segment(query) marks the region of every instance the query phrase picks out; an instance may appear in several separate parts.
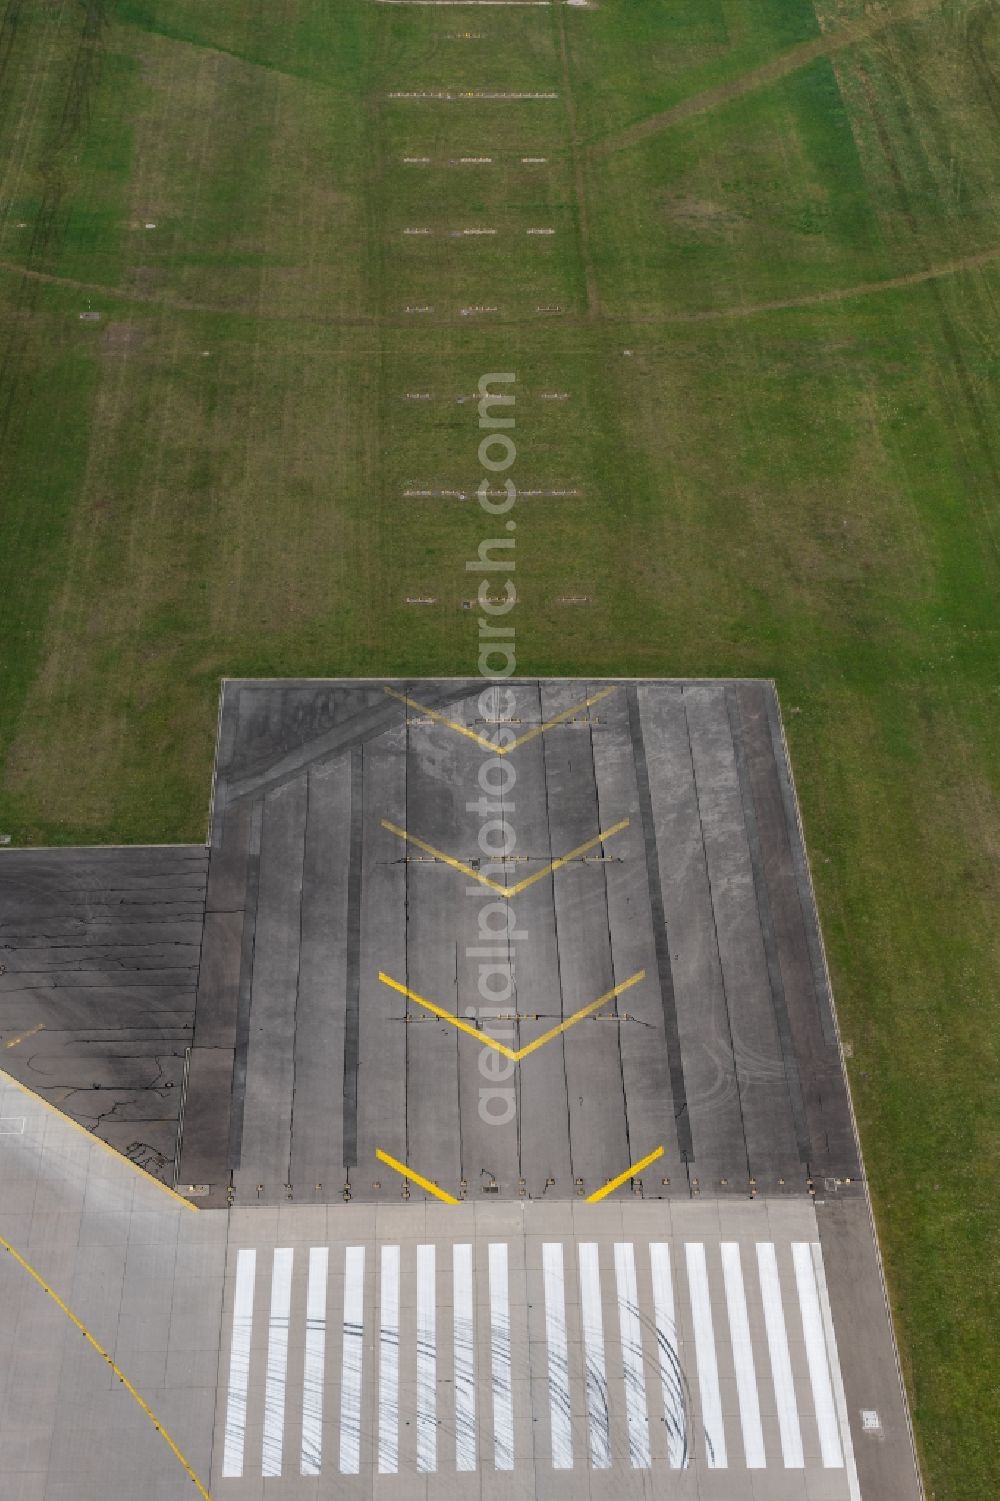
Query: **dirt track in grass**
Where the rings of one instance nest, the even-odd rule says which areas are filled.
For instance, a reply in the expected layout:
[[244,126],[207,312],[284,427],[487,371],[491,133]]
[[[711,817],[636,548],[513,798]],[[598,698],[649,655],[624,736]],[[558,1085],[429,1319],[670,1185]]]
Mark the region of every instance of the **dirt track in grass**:
[[668,109],[639,122],[609,139],[593,144],[591,150],[594,155],[605,156],[618,152],[664,130],[777,81],[821,58],[830,57],[847,48],[870,39],[890,27],[940,6],[940,0],[903,0],[890,12],[868,17],[796,46],[737,78],[686,99]]

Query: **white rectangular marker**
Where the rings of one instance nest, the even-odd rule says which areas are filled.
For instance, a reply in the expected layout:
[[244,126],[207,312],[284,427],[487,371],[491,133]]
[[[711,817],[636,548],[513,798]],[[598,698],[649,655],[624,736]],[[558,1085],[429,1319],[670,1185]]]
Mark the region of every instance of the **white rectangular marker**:
[[573,1457],[564,1276],[563,1248],[561,1243],[543,1243],[543,1269],[550,1414],[551,1460],[553,1469],[569,1469],[573,1467]]
[[713,1321],[704,1244],[688,1242],[685,1247],[690,1302],[692,1317],[703,1430],[708,1468],[726,1468],[728,1463],[720,1393]]
[[423,1473],[434,1472],[437,1467],[436,1376],[436,1262],[434,1245],[421,1244],[416,1247],[417,1263],[416,1317],[417,1323],[416,1389],[417,1400],[416,1431],[417,1471]]
[[630,1463],[633,1468],[649,1468],[651,1461],[641,1330],[638,1307],[636,1271],[633,1244],[616,1242],[614,1249],[616,1282],[623,1367]]
[[595,1243],[580,1243],[579,1249],[580,1285],[582,1326],[586,1367],[586,1398],[591,1465],[595,1469],[611,1469],[610,1425],[598,1248]]
[[300,1470],[303,1476],[316,1476],[320,1475],[322,1456],[322,1428],[325,1360],[328,1266],[328,1247],[311,1247],[309,1255],[303,1382],[302,1432]]
[[398,1245],[383,1245],[381,1250],[379,1360],[378,1471],[382,1474],[398,1473],[399,1457],[399,1328],[400,1306],[400,1249]]
[[767,1337],[784,1465],[788,1468],[804,1469],[804,1459],[796,1398],[785,1324],[774,1243],[758,1243],[756,1249]]
[[739,1244],[723,1242],[720,1247],[726,1295],[728,1315],[746,1463],[748,1469],[766,1468],[766,1455],[762,1428],[749,1322]]
[[364,1281],[365,1251],[363,1247],[346,1247],[345,1258],[339,1466],[342,1474],[358,1474],[360,1470],[360,1442],[363,1353]]
[[472,1246],[466,1242],[453,1245],[453,1342],[455,1417],[455,1453],[456,1471],[464,1473],[475,1472],[477,1465],[475,1387],[474,1298]]
[[689,1460],[689,1441],[684,1382],[678,1347],[669,1246],[665,1243],[650,1243],[649,1247],[658,1361],[660,1374],[669,1466],[674,1469],[686,1468]]
[[222,1478],[242,1478],[243,1472],[255,1281],[256,1253],[255,1249],[240,1249],[238,1253],[235,1284]]
[[791,1245],[814,1407],[819,1435],[823,1468],[842,1468],[844,1463],[839,1434],[837,1415],[830,1375],[823,1324],[810,1244],[797,1242]]
[[290,1248],[276,1248],[273,1253],[269,1326],[265,1383],[262,1462],[262,1477],[279,1477],[282,1472],[288,1336],[294,1251]]
[[851,1501],[861,1501],[861,1494],[850,1428],[848,1412],[824,1267],[821,1246],[818,1242],[813,1242],[811,1248],[827,1351],[832,1379],[849,1493]]
[[497,1470],[512,1470],[514,1461],[514,1437],[510,1319],[507,1245],[503,1243],[489,1243],[489,1280],[491,1335],[491,1370],[494,1428],[494,1463]]

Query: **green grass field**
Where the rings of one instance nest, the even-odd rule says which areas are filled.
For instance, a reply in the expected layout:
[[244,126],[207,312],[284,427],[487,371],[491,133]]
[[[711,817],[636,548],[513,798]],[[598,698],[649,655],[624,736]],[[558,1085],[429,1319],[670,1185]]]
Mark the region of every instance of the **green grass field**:
[[[204,837],[220,675],[474,674],[477,616],[463,609],[483,517],[472,501],[405,498],[405,489],[473,486],[479,479],[474,389],[484,369],[517,371],[518,484],[580,490],[578,497],[523,499],[518,514],[518,668],[530,674],[773,675],[782,696],[925,1475],[939,1501],[985,1501],[995,1482],[996,1235],[997,553],[1000,224],[1000,11],[988,0],[645,0],[586,9],[410,9],[355,0],[6,0],[0,35],[0,461],[4,473],[0,827],[20,843],[187,841]],[[557,100],[392,100],[393,91],[501,89],[558,93]],[[464,227],[495,227],[496,236],[451,237]]]

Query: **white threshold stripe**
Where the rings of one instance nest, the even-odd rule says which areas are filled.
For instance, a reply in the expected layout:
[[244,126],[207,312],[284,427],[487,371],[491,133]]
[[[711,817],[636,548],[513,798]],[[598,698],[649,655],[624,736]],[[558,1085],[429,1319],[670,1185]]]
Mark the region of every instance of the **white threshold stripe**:
[[633,1243],[615,1243],[614,1249],[616,1282],[623,1367],[630,1462],[633,1468],[649,1468],[651,1461],[641,1330],[637,1298],[637,1282]]
[[508,1276],[508,1249],[506,1243],[489,1243],[489,1282],[491,1333],[491,1373],[493,1397],[494,1441],[494,1465],[497,1470],[512,1470],[514,1465],[514,1437],[510,1314]]
[[245,1440],[256,1265],[256,1250],[240,1249],[237,1256],[223,1461],[222,1478],[242,1478]]
[[690,1305],[692,1316],[702,1423],[707,1464],[710,1469],[727,1468],[728,1462],[721,1399],[705,1250],[703,1243],[685,1244]]
[[843,1468],[843,1460],[821,1311],[810,1243],[794,1242],[791,1247],[815,1414],[819,1436],[823,1468]]
[[[600,1249],[595,1242],[577,1242],[580,1332],[588,1455],[576,1454],[571,1366],[577,1319],[573,1238],[542,1243],[549,1439],[540,1438],[553,1472],[583,1467],[603,1472],[626,1463],[636,1471],[662,1467],[728,1468],[726,1427],[739,1417],[745,1466],[752,1473],[780,1463],[789,1471],[806,1469],[805,1438],[809,1436],[808,1468],[844,1472],[844,1498],[862,1501],[821,1248],[814,1241],[760,1242],[755,1246],[761,1304],[739,1242],[719,1241],[720,1292],[712,1247],[697,1241],[683,1243],[693,1342],[686,1356],[705,1442],[695,1445],[688,1383],[682,1363],[676,1304],[683,1287],[668,1241],[648,1242],[650,1281],[639,1295],[634,1241],[613,1244],[621,1367],[614,1347],[609,1391]],[[475,1247],[453,1242],[440,1269],[435,1244],[415,1244],[415,1330],[401,1330],[402,1247],[381,1245],[378,1293],[378,1360],[370,1397],[377,1404],[378,1474],[430,1474],[451,1467],[451,1438],[442,1457],[439,1420],[452,1418],[452,1400],[438,1395],[438,1271],[452,1274],[443,1298],[444,1338],[451,1340],[455,1473],[474,1474],[483,1459],[498,1471],[513,1471],[515,1455],[509,1244],[495,1241],[487,1245],[490,1355],[490,1401],[476,1390],[478,1304],[488,1289],[477,1282]],[[283,1474],[286,1421],[301,1429],[300,1475],[317,1478],[330,1467],[335,1413],[325,1414],[330,1247],[302,1247],[297,1280],[293,1248],[268,1249],[269,1272],[252,1247],[236,1250],[221,1479],[246,1476],[248,1415],[256,1426],[261,1402],[260,1475],[267,1481]],[[339,1377],[339,1464],[342,1475],[361,1473],[366,1249],[362,1246],[344,1247],[343,1338]],[[414,1454],[403,1463],[401,1383],[404,1370],[413,1387]],[[541,1382],[541,1345],[518,1346],[518,1373]],[[288,1358],[293,1297],[304,1328],[303,1361]],[[764,1432],[762,1409],[769,1415],[772,1384],[781,1455]],[[650,1414],[653,1349],[643,1344],[653,1336],[660,1393]],[[254,1300],[269,1295],[266,1342],[263,1307],[257,1310],[260,1329],[254,1350]],[[612,1448],[611,1407],[621,1402],[619,1442]],[[721,1327],[723,1293],[729,1340]],[[255,1470],[257,1455],[251,1440],[249,1462]],[[301,1409],[295,1388],[301,1370]],[[723,1411],[723,1388],[733,1391]]]
[[273,1253],[268,1341],[265,1382],[262,1463],[262,1477],[277,1477],[281,1475],[283,1456],[283,1439],[287,1377],[287,1355],[294,1251],[290,1248],[276,1248]]
[[578,1249],[580,1278],[581,1313],[586,1371],[586,1399],[591,1466],[595,1469],[611,1469],[610,1424],[598,1248],[595,1243],[582,1242]]
[[421,1244],[416,1247],[417,1272],[416,1320],[417,1324],[416,1379],[417,1407],[416,1441],[418,1473],[430,1473],[437,1469],[436,1377],[436,1258],[434,1245]]
[[783,1459],[786,1469],[804,1469],[803,1448],[782,1303],[782,1298],[774,1243],[757,1243],[758,1268]]
[[378,1435],[378,1469],[380,1474],[396,1474],[399,1466],[399,1328],[400,1306],[400,1249],[398,1245],[383,1245],[381,1249],[380,1290]]
[[328,1247],[310,1247],[307,1292],[306,1331],[303,1370],[303,1396],[300,1471],[303,1476],[316,1476],[320,1474],[322,1459],[322,1430],[326,1333],[328,1268]]
[[657,1350],[667,1442],[668,1462],[672,1469],[686,1468],[689,1456],[684,1380],[678,1348],[669,1246],[661,1242],[652,1242],[649,1246]]
[[827,1350],[831,1371],[849,1492],[851,1501],[861,1501],[861,1493],[852,1440],[846,1399],[821,1248],[820,1242],[813,1242],[811,1247]]
[[342,1474],[359,1474],[360,1466],[361,1390],[362,1382],[365,1250],[364,1246],[348,1246],[345,1254],[339,1468]]
[[552,1468],[561,1470],[573,1468],[573,1456],[564,1275],[563,1244],[559,1243],[543,1243],[543,1271],[550,1416],[551,1456]]
[[477,1467],[474,1320],[475,1305],[472,1244],[456,1242],[453,1246],[453,1350],[455,1417],[455,1455],[456,1471],[464,1473],[474,1472]]
[[746,1463],[748,1469],[765,1468],[767,1462],[761,1419],[755,1368],[739,1244],[734,1242],[723,1242],[720,1246],[732,1349]]

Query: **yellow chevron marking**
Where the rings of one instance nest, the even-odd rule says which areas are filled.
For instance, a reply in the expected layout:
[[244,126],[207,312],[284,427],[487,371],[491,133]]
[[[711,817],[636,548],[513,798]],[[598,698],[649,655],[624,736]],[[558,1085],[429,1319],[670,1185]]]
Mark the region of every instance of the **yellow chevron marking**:
[[404,1179],[415,1183],[443,1202],[454,1205],[461,1201],[440,1188],[430,1180],[417,1173],[411,1168],[380,1149],[376,1149],[376,1155],[377,1159],[401,1175]]
[[614,691],[614,687],[607,687],[570,708],[561,712],[542,724],[534,727],[514,740],[510,745],[503,747],[497,745],[486,736],[463,725],[441,713],[422,704],[410,697],[384,685],[384,692],[398,701],[467,738],[498,756],[508,755],[553,727],[569,719],[600,701]]
[[601,1005],[623,993],[645,978],[645,970],[640,970],[632,976],[519,1050],[514,1050],[493,1038],[470,1023],[428,1000],[383,972],[378,973],[380,981],[392,989],[473,1038],[482,1046],[491,1048],[514,1062],[519,1062],[545,1045],[597,1010]]
[[638,1175],[642,1170],[661,1157],[665,1153],[662,1144],[639,1161],[629,1166],[620,1174],[594,1193],[587,1196],[587,1202],[593,1203],[602,1200],[613,1192],[629,1179]]
[[607,841],[629,825],[630,819],[626,818],[555,860],[540,870],[511,886],[505,886],[479,873],[469,865],[450,856],[427,842],[386,820],[382,820],[382,827],[407,842],[481,884],[504,898],[511,898],[601,843]]

